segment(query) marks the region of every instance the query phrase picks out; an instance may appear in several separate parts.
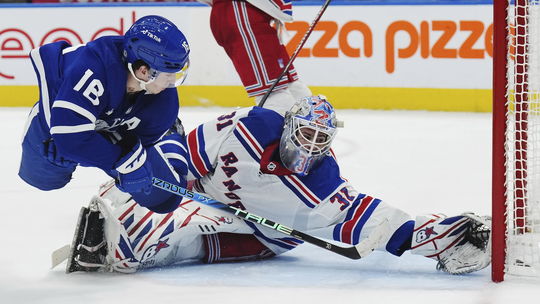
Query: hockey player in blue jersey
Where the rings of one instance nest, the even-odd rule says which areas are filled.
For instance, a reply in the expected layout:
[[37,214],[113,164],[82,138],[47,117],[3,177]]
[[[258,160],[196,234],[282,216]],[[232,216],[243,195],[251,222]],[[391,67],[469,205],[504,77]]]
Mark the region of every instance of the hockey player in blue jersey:
[[[189,45],[184,35],[171,21],[159,16],[145,16],[136,21],[124,36],[106,36],[86,44],[73,46],[64,41],[54,42],[31,51],[31,59],[38,79],[40,99],[31,110],[25,130],[19,176],[30,185],[43,190],[62,189],[69,181],[77,165],[99,168],[116,180],[118,188],[139,198],[140,203],[159,212],[168,212],[177,206],[178,198],[163,202],[163,195],[151,187],[152,175],[179,175],[175,179],[182,183],[187,170],[185,164],[176,166],[176,171],[169,169],[174,160],[164,163],[160,161],[165,150],[170,150],[171,142],[166,142],[171,136],[175,139],[182,138],[172,130],[177,120],[179,104],[176,86],[180,85],[186,76],[189,64]],[[177,155],[176,159],[185,158]]]
[[[284,117],[273,111],[256,107],[240,109],[199,126],[187,135],[189,154],[190,179],[194,179],[194,189],[216,200],[320,238],[355,245],[359,244],[373,235],[378,235],[371,247],[398,256],[407,251],[435,259],[439,269],[455,274],[477,271],[489,265],[489,218],[469,214],[447,217],[443,215],[412,216],[380,199],[359,192],[345,179],[341,177],[339,167],[331,149],[339,124],[332,107],[323,96],[302,98]],[[100,194],[94,197],[79,223],[73,244],[75,249],[68,263],[67,272],[106,269],[111,271],[130,272],[150,267],[164,266],[191,259],[201,260],[207,263],[262,259],[281,254],[297,247],[302,241],[270,228],[236,218],[232,215],[192,200],[183,201],[175,211],[167,214],[156,214],[140,206],[128,194],[118,191],[112,182],[101,187]]]

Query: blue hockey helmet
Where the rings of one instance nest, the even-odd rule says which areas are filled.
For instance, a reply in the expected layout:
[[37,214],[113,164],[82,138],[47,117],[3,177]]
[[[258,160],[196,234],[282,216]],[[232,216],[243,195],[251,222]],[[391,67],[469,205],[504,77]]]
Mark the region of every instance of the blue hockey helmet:
[[187,41],[183,33],[169,20],[160,16],[150,15],[138,19],[128,30],[124,36],[124,56],[128,65],[128,68],[133,75],[131,65],[139,60],[144,61],[150,68],[150,79],[147,83],[158,80],[165,81],[172,81],[170,86],[176,86],[182,83],[186,76],[189,65],[189,55],[190,49]]
[[302,176],[307,175],[312,167],[318,162],[323,159],[331,147],[331,144],[337,132],[337,127],[342,127],[343,123],[337,120],[334,109],[331,104],[327,101],[325,96],[320,95],[316,96],[305,97],[298,101],[285,115],[285,123],[280,142],[280,158],[284,166],[293,172]]

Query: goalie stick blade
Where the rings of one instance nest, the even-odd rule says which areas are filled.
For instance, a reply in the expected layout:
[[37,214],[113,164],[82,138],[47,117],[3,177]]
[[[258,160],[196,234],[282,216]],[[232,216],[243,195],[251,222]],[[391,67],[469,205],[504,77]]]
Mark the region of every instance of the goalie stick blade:
[[84,207],[81,207],[73,239],[68,257],[68,261],[66,265],[66,273],[70,273],[72,272],[79,271],[80,267],[77,262],[76,258],[78,254],[78,245],[82,242],[84,235],[87,217],[88,213],[90,212],[88,208]]
[[51,265],[51,269],[53,269],[60,264],[69,258],[71,252],[71,248],[70,245],[66,245],[54,251],[51,255],[51,260],[52,264]]

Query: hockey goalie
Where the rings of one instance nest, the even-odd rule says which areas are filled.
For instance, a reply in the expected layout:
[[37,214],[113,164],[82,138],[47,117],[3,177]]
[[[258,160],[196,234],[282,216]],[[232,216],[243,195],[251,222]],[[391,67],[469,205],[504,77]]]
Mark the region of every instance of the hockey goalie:
[[[358,192],[342,177],[331,146],[341,122],[337,121],[334,109],[324,96],[304,97],[283,117],[271,110],[256,107],[241,109],[198,126],[174,146],[189,156],[180,157],[173,151],[160,154],[170,169],[189,167],[189,174],[181,178],[190,180],[189,187],[216,200],[259,215],[319,238],[354,245],[359,244],[384,225],[388,226],[372,249],[381,250],[400,257],[407,250],[435,260],[437,269],[453,274],[470,273],[484,268],[490,264],[490,218],[467,213],[450,217],[438,214],[413,217],[379,199]],[[112,181],[101,186],[99,194],[93,197],[88,207],[82,207],[67,264],[67,272],[82,271],[114,271],[128,273],[151,267],[162,267],[188,260],[196,260],[209,263],[264,259],[279,255],[300,245],[302,241],[261,225],[240,219],[229,213],[189,199],[182,200],[174,211],[164,212],[148,209],[137,204],[136,198],[119,190]]]

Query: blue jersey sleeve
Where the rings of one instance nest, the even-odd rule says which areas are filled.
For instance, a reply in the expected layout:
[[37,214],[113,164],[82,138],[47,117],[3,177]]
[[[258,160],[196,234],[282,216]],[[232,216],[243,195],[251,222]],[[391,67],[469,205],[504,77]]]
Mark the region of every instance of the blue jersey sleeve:
[[[60,154],[85,166],[94,166],[109,171],[121,154],[121,148],[111,143],[96,131],[96,123],[100,115],[107,106],[109,90],[106,74],[114,71],[106,71],[105,65],[95,53],[88,49],[80,51],[77,57],[77,61],[70,64],[64,71],[63,79],[55,99],[51,106],[51,119],[50,132]],[[116,70],[120,73],[126,73],[125,71]]]
[[137,112],[137,116],[141,121],[135,129],[134,131],[141,141],[144,146],[149,146],[155,143],[169,130],[176,120],[179,110],[178,94],[176,88],[169,88],[156,95],[150,94],[142,94],[137,103],[141,105],[141,109]]

